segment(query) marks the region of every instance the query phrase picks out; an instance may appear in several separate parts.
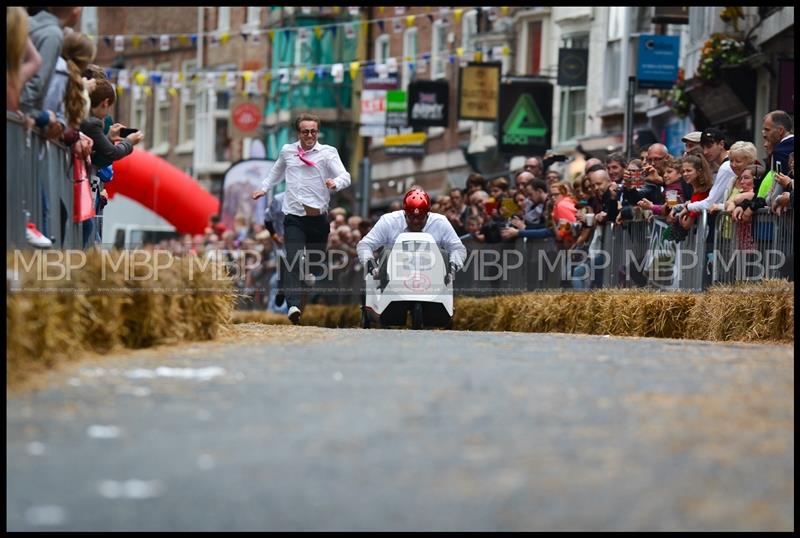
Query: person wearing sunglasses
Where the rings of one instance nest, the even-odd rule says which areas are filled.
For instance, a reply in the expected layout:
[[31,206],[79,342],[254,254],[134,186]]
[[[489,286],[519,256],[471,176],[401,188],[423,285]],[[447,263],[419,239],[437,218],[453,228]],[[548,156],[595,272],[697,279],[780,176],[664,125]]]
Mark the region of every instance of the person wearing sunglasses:
[[[287,267],[281,267],[281,280],[285,282],[284,290],[288,307],[288,317],[293,324],[298,325],[307,297],[307,289],[325,270],[324,262],[327,258],[327,242],[330,229],[327,216],[331,193],[340,191],[350,186],[352,178],[345,168],[335,147],[318,143],[321,120],[316,114],[302,113],[294,120],[299,141],[283,145],[277,159],[259,190],[253,192],[251,198],[255,200],[263,196],[282,180],[286,179],[286,188],[282,206],[284,216],[284,237]],[[306,263],[299,263],[304,250]]]

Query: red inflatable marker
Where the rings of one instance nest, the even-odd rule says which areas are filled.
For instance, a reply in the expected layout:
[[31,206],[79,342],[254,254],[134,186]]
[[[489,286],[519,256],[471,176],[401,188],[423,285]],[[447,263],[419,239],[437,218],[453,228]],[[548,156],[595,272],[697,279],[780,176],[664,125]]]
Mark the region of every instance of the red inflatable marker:
[[209,217],[219,213],[219,200],[200,186],[196,180],[165,160],[143,150],[134,149],[133,154],[113,163],[114,176],[112,181],[105,185],[110,198],[119,193],[132,199],[147,207],[173,225],[179,233],[202,234],[208,224]]

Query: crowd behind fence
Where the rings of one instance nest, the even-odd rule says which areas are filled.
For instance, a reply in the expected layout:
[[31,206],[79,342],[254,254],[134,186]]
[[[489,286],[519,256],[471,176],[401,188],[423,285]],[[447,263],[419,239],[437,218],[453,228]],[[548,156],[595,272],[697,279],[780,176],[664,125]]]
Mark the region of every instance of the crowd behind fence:
[[[454,279],[456,295],[483,296],[547,289],[586,289],[632,287],[660,289],[703,290],[711,284],[761,280],[767,278],[793,278],[793,210],[777,215],[766,209],[759,209],[750,222],[734,221],[727,212],[707,213],[703,211],[683,242],[665,240],[666,223],[659,217],[639,218],[617,222],[608,222],[596,227],[595,240],[585,249],[563,250],[552,237],[540,239],[523,238],[492,243],[463,239],[468,251],[468,264]],[[81,227],[71,219],[73,203],[72,166],[68,150],[60,144],[40,138],[35,131],[27,131],[15,115],[7,114],[7,248],[13,249],[29,248],[25,234],[27,222],[43,223],[43,232],[52,238],[55,249],[80,249],[82,245]],[[208,256],[215,253],[234,259],[240,256],[229,254],[254,249],[264,262],[254,270],[245,270],[238,277],[237,283],[243,295],[242,308],[264,308],[276,281],[271,278],[278,269],[274,246],[269,237],[263,237],[263,227],[256,226],[247,234],[240,234],[233,240],[234,231],[165,242],[157,246],[181,254]],[[361,235],[353,225],[352,234],[335,251],[329,277],[318,282],[311,300],[329,304],[358,304],[363,286],[363,269],[356,258],[354,247]],[[49,199],[49,208],[44,205],[45,198]],[[46,188],[49,197],[41,195]]]

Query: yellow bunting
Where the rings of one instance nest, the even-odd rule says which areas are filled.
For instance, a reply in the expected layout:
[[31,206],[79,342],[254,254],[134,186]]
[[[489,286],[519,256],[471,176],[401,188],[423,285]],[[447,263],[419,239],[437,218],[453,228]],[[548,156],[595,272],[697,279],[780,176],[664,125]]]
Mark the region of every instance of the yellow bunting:
[[315,34],[318,40],[319,39],[320,39],[322,34],[322,30],[320,26],[315,26],[314,29]]
[[458,8],[460,9],[455,9],[454,12],[455,21],[456,23],[460,23],[461,15],[462,17],[463,9]]
[[500,8],[502,16],[507,16],[509,12],[509,7],[502,7]]
[[143,85],[146,80],[146,77],[144,73],[140,72],[138,72],[135,76],[135,80],[139,86]]
[[180,44],[185,46],[189,45],[189,38],[185,35],[180,35],[178,38],[178,40]]
[[301,80],[305,77],[306,73],[306,69],[304,67],[300,67],[297,71],[299,81],[300,80]]
[[117,85],[116,90],[118,95],[121,96],[122,96],[124,92],[124,88],[120,85]]
[[504,57],[509,55],[510,53],[510,48],[507,46],[503,46],[502,50],[502,54]]
[[222,44],[226,44],[230,36],[228,32],[222,32],[221,36],[220,37],[220,41]]
[[378,10],[380,14],[383,14],[385,10],[385,7],[378,7]]
[[275,33],[275,31],[274,30],[270,30],[266,33],[268,33],[268,36],[271,42],[274,41]]
[[137,36],[133,36],[131,39],[132,44],[134,48],[138,48],[141,42],[141,37]]
[[332,9],[334,14],[336,14],[340,13],[341,8],[338,6],[334,6]]
[[247,70],[243,72],[242,76],[245,82],[249,82],[252,78],[253,74],[253,72],[249,70]]
[[149,86],[145,86],[144,88],[144,92],[145,96],[150,97],[152,94],[152,88]]
[[355,80],[357,74],[359,69],[359,61],[355,61],[350,63],[349,71],[351,79],[351,80]]
[[310,83],[311,82],[312,82],[315,76],[315,72],[313,69],[309,69],[307,73],[307,77]]
[[409,27],[413,26],[415,19],[415,15],[409,15],[406,17],[406,21],[407,27]]
[[474,58],[476,62],[481,62],[482,60],[482,52],[480,51],[476,51],[474,54]]
[[169,95],[173,97],[176,97],[178,94],[177,90],[173,87],[170,87],[168,90]]
[[464,53],[464,48],[462,47],[458,47],[456,50],[457,56],[462,57]]
[[179,82],[183,82],[184,80],[184,75],[183,71],[179,71],[181,72],[178,72],[178,80]]

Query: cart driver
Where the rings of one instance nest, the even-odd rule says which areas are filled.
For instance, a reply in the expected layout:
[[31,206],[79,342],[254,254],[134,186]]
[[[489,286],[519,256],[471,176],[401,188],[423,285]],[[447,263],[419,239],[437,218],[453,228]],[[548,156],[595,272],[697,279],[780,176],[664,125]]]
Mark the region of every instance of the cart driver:
[[362,265],[374,276],[378,277],[378,269],[374,259],[374,253],[379,247],[392,248],[398,236],[405,232],[421,232],[430,234],[439,247],[448,252],[450,269],[448,276],[448,282],[454,272],[459,270],[463,267],[467,252],[452,225],[444,215],[430,213],[431,203],[429,195],[421,189],[413,188],[404,197],[402,209],[382,215],[370,232],[361,239],[357,246],[357,254]]

